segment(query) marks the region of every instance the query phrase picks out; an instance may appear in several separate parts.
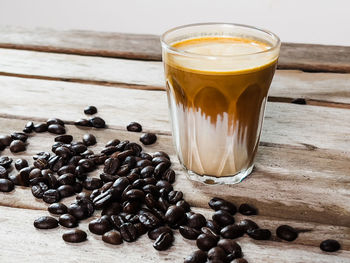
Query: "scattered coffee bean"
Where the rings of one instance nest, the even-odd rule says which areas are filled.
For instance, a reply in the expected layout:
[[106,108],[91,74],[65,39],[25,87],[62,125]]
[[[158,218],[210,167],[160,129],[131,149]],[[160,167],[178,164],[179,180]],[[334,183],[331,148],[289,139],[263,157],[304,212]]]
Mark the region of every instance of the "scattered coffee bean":
[[238,243],[231,239],[221,239],[218,243],[217,245],[222,248],[223,248],[226,253],[232,255],[234,259],[235,258],[239,258],[242,257],[242,251],[240,246]]
[[169,227],[165,226],[160,226],[160,227],[153,229],[149,231],[148,232],[148,237],[153,240],[156,240],[160,234],[165,233],[165,232],[170,234],[173,235],[173,231]]
[[87,236],[86,232],[83,231],[78,229],[73,229],[75,230],[70,230],[66,232],[62,235],[63,240],[67,242],[73,243],[77,243],[82,242],[86,240]]
[[257,213],[257,212],[256,208],[255,208],[248,204],[241,204],[239,208],[239,213],[240,213],[247,216],[254,215],[258,214]]
[[114,245],[118,245],[123,243],[123,240],[119,231],[113,230],[112,230],[103,234],[102,239],[105,242]]
[[188,218],[188,220],[187,225],[192,228],[200,229],[206,225],[206,221],[205,217],[202,214],[196,213],[192,215]]
[[112,226],[109,220],[109,216],[105,215],[101,217],[93,220],[89,223],[89,228],[90,232],[91,232],[98,235],[102,235],[112,229]]
[[49,205],[48,210],[50,213],[54,214],[59,215],[67,213],[67,206],[62,203],[53,203]]
[[197,238],[201,233],[202,232],[194,228],[192,228],[188,226],[180,226],[179,229],[180,234],[185,238],[191,240],[196,240]]
[[13,182],[9,180],[4,178],[0,178],[0,192],[11,192],[14,188],[14,184]]
[[208,203],[211,208],[216,211],[221,210],[227,211],[228,212],[232,215],[234,215],[235,214],[237,210],[236,206],[232,203],[223,199],[217,197],[213,197]]
[[173,205],[168,208],[165,214],[165,218],[168,223],[168,224],[173,225],[178,224],[176,223],[181,223],[185,218],[185,210],[181,207]]
[[144,225],[149,229],[153,229],[157,227],[161,224],[161,222],[153,213],[149,212],[142,213],[139,217],[140,222]]
[[88,127],[92,127],[92,124],[89,120],[85,119],[80,119],[76,121],[75,120],[74,125],[79,126]]
[[131,122],[131,123],[127,125],[127,130],[133,132],[140,132],[142,131],[142,127],[139,123],[135,122]]
[[86,178],[83,182],[83,187],[88,190],[94,190],[100,188],[103,184],[102,180],[98,178],[95,178],[90,177]]
[[73,140],[73,136],[71,135],[62,135],[55,137],[54,141],[57,142],[59,142],[67,144],[71,143]]
[[34,227],[38,228],[39,229],[50,229],[58,227],[58,221],[54,218],[50,216],[43,216],[41,217],[40,217],[34,221]]
[[84,108],[84,113],[88,115],[92,115],[97,113],[97,108],[94,106],[88,106]]
[[23,130],[23,132],[27,133],[31,133],[33,131],[34,127],[34,123],[32,121],[28,121],[30,122],[27,122]]
[[171,245],[174,239],[172,234],[166,233],[168,232],[162,232],[164,233],[160,234],[153,244],[153,246],[156,250],[160,250],[160,251],[168,249]]
[[96,144],[96,137],[92,134],[85,134],[83,137],[83,143],[87,146],[91,146]]
[[252,238],[256,240],[266,240],[270,239],[271,235],[271,234],[270,230],[266,229],[262,229],[258,228],[259,229],[251,229],[247,230],[247,234]]
[[184,263],[205,263],[207,260],[207,253],[201,250],[197,250],[193,252],[189,255],[189,256],[185,258]]
[[29,136],[24,133],[19,132],[15,132],[11,134],[11,138],[14,140],[20,140],[25,143],[27,141],[28,137]]
[[244,228],[239,226],[240,225],[233,224],[231,225],[229,225],[223,228],[222,228],[220,233],[223,238],[232,239],[234,239],[243,236],[245,232]]
[[328,239],[323,241],[320,243],[320,249],[327,252],[334,252],[339,250],[341,246],[340,245],[338,241],[332,239]]
[[217,245],[217,240],[214,236],[205,234],[200,234],[197,239],[196,242],[198,248],[204,251],[208,251],[209,250]]
[[77,219],[73,216],[69,214],[62,214],[59,218],[59,224],[65,227],[70,228],[76,227],[78,224],[78,223]]
[[120,166],[120,163],[118,159],[114,158],[107,158],[104,164],[104,172],[111,175],[115,175],[118,170]]
[[157,139],[157,136],[153,133],[146,133],[144,134],[140,137],[140,141],[145,145],[149,145],[155,143]]
[[57,134],[65,134],[66,132],[65,128],[63,128],[65,127],[58,124],[52,124],[48,126],[48,130],[50,133]]
[[11,160],[13,159],[6,156],[0,156],[0,165],[4,167],[6,169],[10,168],[10,166],[13,160]]
[[281,238],[282,239],[287,241],[291,241],[295,240],[298,236],[298,231],[293,228],[293,227],[286,225],[281,225],[276,229],[276,233],[277,237]]
[[63,198],[73,196],[75,193],[75,191],[72,185],[62,185],[58,187],[57,190],[59,193],[60,198]]
[[13,182],[15,185],[28,186],[29,186],[29,175],[31,171],[32,168],[30,167],[26,167],[22,169],[21,169],[17,175],[15,175]]
[[8,172],[4,167],[0,165],[0,178],[7,179],[8,179]]
[[10,145],[10,151],[14,153],[16,153],[21,152],[26,150],[26,147],[24,142],[20,140],[13,140]]
[[38,133],[46,132],[48,128],[48,125],[45,123],[38,123],[40,124],[35,124],[34,127],[34,131]]
[[93,204],[90,200],[86,198],[82,198],[71,204],[68,208],[68,213],[74,216],[76,219],[81,220],[85,219],[89,217],[93,214],[94,210],[94,208]]
[[238,226],[244,229],[245,233],[246,232],[249,230],[258,229],[259,227],[255,222],[249,219],[244,219],[237,223]]
[[218,210],[213,214],[212,219],[222,227],[224,227],[228,225],[235,223],[233,222],[235,221],[233,216],[228,212],[224,210]]
[[206,227],[210,229],[216,234],[220,234],[221,227],[214,221],[212,220],[207,220],[206,225]]
[[133,224],[129,223],[125,223],[120,226],[120,232],[123,239],[124,240],[128,242],[132,242],[136,240],[137,238],[137,231]]
[[46,123],[48,126],[55,124],[57,124],[63,126],[65,125],[64,121],[60,119],[56,118],[51,118],[47,120]]
[[49,189],[47,185],[43,182],[39,182],[38,184],[32,186],[31,191],[33,196],[37,198],[42,198],[45,192]]
[[35,168],[39,168],[37,169],[42,170],[48,168],[49,164],[49,162],[43,157],[39,157],[41,158],[36,159],[33,164]]
[[222,248],[219,246],[211,248],[208,252],[208,259],[211,260],[218,260],[224,262],[226,261],[226,253],[223,248]]
[[15,164],[15,167],[18,171],[26,167],[28,167],[28,162],[24,159],[17,159],[14,164]]
[[94,118],[90,118],[89,121],[93,127],[98,128],[105,128],[106,124],[105,126],[105,122],[102,118],[98,117],[92,117]]

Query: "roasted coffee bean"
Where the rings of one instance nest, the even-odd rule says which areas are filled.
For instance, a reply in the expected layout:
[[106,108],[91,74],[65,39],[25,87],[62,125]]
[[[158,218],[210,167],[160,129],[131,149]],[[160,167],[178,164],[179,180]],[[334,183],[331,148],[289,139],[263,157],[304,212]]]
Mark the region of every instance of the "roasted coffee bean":
[[49,205],[48,210],[50,213],[54,214],[59,215],[67,213],[67,206],[65,204],[61,203],[53,203]]
[[57,190],[59,193],[60,198],[70,197],[71,196],[75,195],[75,191],[72,185],[62,185],[58,187]]
[[87,233],[79,229],[73,229],[75,230],[70,230],[66,232],[62,235],[63,240],[67,242],[74,243],[79,243],[85,241],[87,238]]
[[194,228],[192,228],[188,226],[180,226],[179,229],[180,234],[185,238],[188,239],[192,240],[196,240],[197,238],[201,233],[202,232]]
[[34,127],[34,123],[32,121],[28,121],[30,122],[27,122],[23,130],[23,132],[27,133],[31,133],[33,131]]
[[129,184],[129,183],[128,179],[124,177],[121,177],[114,181],[114,182],[112,186],[120,195],[121,197],[121,195],[124,190]]
[[83,185],[79,182],[75,182],[72,186],[75,193],[80,193],[83,189]]
[[160,234],[164,233],[168,233],[172,235],[173,235],[173,231],[167,226],[161,226],[159,227],[148,231],[148,237],[153,240],[156,240],[159,236]]
[[137,235],[140,236],[144,235],[145,234],[146,234],[148,229],[141,223],[135,223],[134,226],[135,227],[137,231]]
[[14,153],[16,153],[21,152],[26,150],[26,147],[24,142],[20,140],[13,140],[10,145],[10,151]]
[[113,202],[109,204],[103,208],[101,215],[109,215],[107,216],[115,215],[119,214],[122,210],[122,207],[119,202]]
[[145,194],[150,193],[154,196],[158,196],[159,194],[159,188],[156,186],[152,184],[146,184],[146,185],[142,187],[142,191],[143,190]]
[[320,243],[320,249],[327,252],[334,252],[339,250],[341,246],[340,245],[338,241],[332,239],[328,239],[323,241]]
[[257,229],[260,227],[253,221],[248,219],[244,219],[237,223],[238,226],[244,229],[245,233],[246,232],[249,230]]
[[207,220],[206,225],[206,227],[210,229],[216,234],[220,234],[221,227],[214,221],[212,220]]
[[58,124],[52,124],[48,126],[48,130],[50,133],[57,134],[65,134],[66,132],[65,128],[63,128],[65,127]]
[[137,167],[143,168],[147,166],[152,166],[152,162],[151,161],[146,159],[142,159],[142,160],[137,161],[136,166]]
[[152,165],[155,166],[156,166],[161,163],[165,163],[167,166],[167,168],[169,168],[171,164],[170,160],[163,156],[156,156],[158,157],[153,157],[152,160]]
[[105,128],[106,124],[105,126],[105,122],[102,118],[98,117],[92,117],[94,118],[90,118],[89,121],[93,127],[98,128]]
[[13,182],[9,180],[4,178],[0,178],[0,192],[11,192],[14,188],[14,184]]
[[140,179],[140,175],[132,172],[130,171],[128,175],[126,177],[129,181],[131,184],[135,182],[136,180]]
[[198,230],[205,226],[206,225],[206,221],[205,217],[202,214],[196,213],[192,215],[188,218],[188,220],[187,225],[192,228],[194,228]]
[[85,219],[89,217],[93,214],[94,210],[94,208],[93,203],[89,200],[85,198],[78,200],[74,203],[71,204],[68,208],[68,213],[72,215],[79,220],[81,220]]
[[217,240],[214,236],[205,234],[200,234],[197,239],[196,242],[198,248],[204,251],[207,251],[211,249],[211,248],[216,246],[218,241]]
[[77,143],[72,143],[70,146],[70,150],[76,155],[77,155],[81,154],[87,150],[87,146],[85,145],[81,142],[75,142]]
[[183,193],[180,191],[170,191],[168,197],[168,199],[169,203],[174,204],[175,204],[179,201],[182,200],[183,196]]
[[75,175],[70,173],[65,173],[67,174],[64,174],[58,177],[57,180],[59,185],[73,185],[76,181]]
[[[123,164],[128,164],[129,168],[131,168],[131,169],[135,167],[136,165],[136,158],[133,156],[128,156],[124,159]],[[129,151],[128,149],[127,151]]]
[[61,146],[57,148],[56,147],[55,154],[58,156],[66,160],[70,158],[72,154],[69,148],[64,146]]
[[121,198],[121,202],[129,201],[128,200],[126,196],[126,193],[130,190],[132,189],[132,185],[129,185],[123,190]]
[[98,235],[102,235],[112,229],[112,226],[109,220],[109,216],[105,215],[104,215],[99,218],[92,220],[89,224],[89,228],[90,232],[91,232]]
[[103,184],[102,180],[98,178],[93,178],[90,177],[86,178],[83,182],[83,187],[88,190],[92,190],[100,188]]
[[247,230],[247,234],[252,238],[256,240],[266,240],[270,239],[271,235],[271,234],[270,230],[266,229],[262,229],[258,228],[259,229],[251,229]]
[[237,210],[236,206],[232,203],[223,199],[217,197],[213,197],[208,203],[211,208],[216,211],[221,210],[227,211],[228,212],[232,215],[234,215],[237,211]]
[[142,127],[139,123],[135,122],[131,122],[131,123],[126,126],[128,127],[126,127],[128,131],[135,132],[140,132],[142,131]]
[[145,203],[148,208],[151,209],[155,208],[158,204],[153,195],[149,193],[147,193],[145,197]]
[[140,141],[145,145],[150,145],[155,143],[157,139],[157,136],[153,133],[147,133],[143,134],[140,138]]
[[31,191],[33,196],[37,198],[42,198],[44,194],[47,190],[49,190],[48,186],[44,183],[43,182],[39,182],[38,184],[32,186]]
[[112,225],[117,229],[120,230],[121,226],[126,223],[128,223],[124,216],[122,215],[123,213],[118,214],[120,215],[113,215],[110,217]]
[[82,167],[84,172],[90,172],[94,170],[96,166],[95,167],[95,163],[92,160],[88,159],[82,159],[78,162],[78,166],[81,166]]
[[15,164],[15,167],[18,171],[26,167],[28,167],[28,162],[24,159],[17,159],[14,164]]
[[124,151],[129,150],[131,150],[132,151],[134,156],[139,156],[142,151],[142,147],[138,144],[133,142],[130,142],[125,145]]
[[170,205],[166,199],[162,197],[159,197],[158,200],[157,206],[164,212],[168,211],[167,210]]
[[185,216],[185,210],[181,207],[173,205],[174,206],[170,206],[166,212],[165,216],[166,220],[170,225],[174,225],[184,220]]
[[7,135],[1,135],[0,138],[0,144],[1,144],[6,147],[10,145],[12,141],[13,140],[11,136]]
[[45,169],[49,167],[49,163],[48,162],[44,157],[39,157],[41,158],[36,159],[33,164],[35,168],[37,168],[41,170]]
[[118,150],[117,146],[107,146],[109,147],[104,147],[106,148],[102,149],[101,153],[102,153],[109,156],[109,155],[113,155],[111,154],[118,152]]
[[123,239],[124,240],[128,242],[132,242],[136,240],[137,238],[137,231],[133,224],[129,223],[125,223],[120,226],[120,232]]
[[88,127],[92,127],[92,124],[89,120],[85,119],[80,119],[76,121],[75,120],[74,125],[79,126]]
[[152,177],[147,177],[149,178],[145,178],[143,179],[145,183],[145,185],[149,184],[154,185],[158,182],[157,181],[156,179]]
[[[117,152],[111,155],[112,159],[113,158],[117,157],[121,162],[124,162],[125,159],[130,156],[134,155],[134,154],[133,150],[125,150],[121,152]],[[136,160],[135,163],[136,165]]]
[[140,154],[140,158],[142,159],[146,159],[147,160],[152,161],[152,159],[153,157],[149,154],[145,152],[141,152]]
[[218,210],[213,214],[212,219],[222,227],[229,225],[234,223],[234,217],[228,212],[224,210]]
[[103,234],[102,239],[105,242],[114,245],[118,245],[123,243],[123,240],[119,231],[113,230],[112,230]]
[[64,121],[60,119],[56,118],[51,118],[47,120],[46,123],[48,126],[55,124],[57,124],[63,126],[65,125]]
[[114,182],[110,182],[103,184],[103,185],[100,189],[101,193],[104,193],[105,192],[112,187],[113,183]]
[[214,231],[207,227],[202,227],[201,230],[201,232],[207,235],[210,235],[213,236],[218,242],[220,238],[221,237],[214,232]]
[[38,228],[39,229],[50,229],[58,227],[58,221],[54,218],[50,216],[43,216],[41,217],[40,217],[34,221],[34,227]]
[[90,197],[90,193],[84,192],[79,193],[76,197],[76,200],[86,199],[91,200]]
[[34,131],[38,133],[46,132],[48,128],[48,125],[45,123],[38,123],[40,124],[35,124],[34,127]]
[[[56,189],[58,187],[58,183],[56,177],[51,173],[45,173],[44,175],[43,173],[43,178],[46,180],[47,184],[48,185],[50,189]],[[21,172],[23,170],[22,168]]]
[[113,182],[120,177],[104,173],[101,173],[100,176],[100,178],[104,183],[109,182]]
[[22,142],[26,142],[28,138],[28,137],[29,136],[24,133],[19,132],[15,132],[11,134],[11,138],[14,140],[21,140]]
[[189,255],[189,256],[185,258],[184,263],[205,263],[207,260],[207,256],[206,252],[205,252],[201,250],[197,250],[193,252]]
[[222,228],[220,233],[223,238],[232,239],[234,239],[243,236],[245,232],[244,228],[239,226],[240,225],[233,224],[232,225],[224,226],[226,227]]
[[64,174],[74,174],[75,172],[76,166],[71,164],[63,166],[57,171],[58,176],[59,175],[60,176]]
[[172,184],[173,183],[175,182],[175,174],[174,170],[169,168],[170,169],[168,169],[164,172],[162,176],[162,180],[165,180]]
[[73,140],[73,136],[71,135],[61,135],[56,137],[55,137],[54,141],[57,142],[62,142],[60,143],[68,144],[72,142]]
[[147,178],[152,176],[154,172],[154,167],[149,165],[144,167],[143,167],[140,173],[141,178]]
[[59,221],[58,219],[60,225],[68,228],[72,228],[77,226],[78,224],[78,223],[77,219],[73,216],[69,214],[63,214],[59,217]]
[[87,146],[95,145],[96,143],[96,137],[92,134],[85,134],[83,137],[83,143]]
[[115,146],[119,144],[120,142],[121,141],[117,139],[113,139],[113,140],[108,141],[106,145],[104,146],[106,147]]
[[234,255],[234,258],[238,258],[242,257],[242,251],[240,245],[236,242],[231,239],[221,239],[218,243],[217,245],[222,248],[223,248],[226,253],[229,254]]
[[45,191],[42,198],[43,198],[43,201],[50,204],[57,202],[60,200],[60,196],[58,191],[55,189],[50,189],[46,191]]
[[165,162],[160,162],[162,163],[157,164],[154,170],[154,177],[157,179],[162,179],[165,172],[169,167],[169,163]]
[[157,187],[161,189],[161,188],[165,188],[166,192],[169,193],[173,190],[173,186],[167,181],[161,180],[157,182],[156,185]]
[[118,159],[114,158],[107,158],[104,164],[104,172],[111,175],[115,175],[118,170],[120,166],[120,163]]
[[95,153],[93,151],[88,149],[89,150],[87,150],[82,153],[81,154],[82,157],[90,159],[89,157]]
[[257,212],[256,208],[255,208],[248,204],[241,204],[238,210],[239,212],[240,213],[247,216],[254,215],[258,214],[257,213]]
[[162,251],[168,249],[172,244],[174,240],[174,239],[173,235],[163,232],[165,233],[160,234],[153,244],[153,247],[157,250]]
[[133,201],[138,201],[142,202],[144,199],[145,195],[143,191],[138,189],[132,189],[127,192],[126,191],[126,196],[127,200],[131,201],[135,200]]
[[0,165],[4,167],[6,169],[8,169],[10,166],[13,160],[11,160],[13,159],[6,156],[0,156]]
[[29,175],[31,171],[32,168],[30,167],[25,167],[24,169],[23,167],[15,177],[15,180],[13,181],[15,185],[28,186],[29,186]]
[[41,170],[37,168],[35,168],[31,170],[29,174],[29,178],[30,180],[36,178],[41,177],[43,176]]
[[208,259],[211,260],[219,260],[223,262],[227,261],[226,260],[226,253],[223,248],[222,248],[218,246],[211,248],[208,252]]
[[96,165],[100,165],[104,164],[105,160],[109,157],[108,156],[102,153],[98,153],[88,156],[89,159],[93,160],[93,161]]
[[87,178],[87,174],[85,173],[83,168],[81,167],[83,166],[77,166],[75,169],[74,175],[77,177],[75,178],[81,181],[83,181]]
[[168,159],[169,161],[170,159],[170,158],[168,154],[166,152],[162,151],[158,151],[154,153],[153,154],[153,158],[158,157],[164,157]]
[[135,213],[139,210],[140,206],[140,203],[135,201],[125,201],[127,202],[123,203],[123,212],[128,213]]
[[182,207],[185,211],[186,212],[190,211],[190,206],[185,200],[181,200],[177,202],[176,205],[177,206],[178,206]]
[[8,172],[4,167],[0,165],[0,178],[7,179],[8,179]]
[[88,115],[92,115],[97,113],[97,108],[94,106],[88,106],[84,108],[84,113]]
[[120,166],[116,174],[119,176],[126,176],[129,172],[130,170],[128,165],[124,165]]
[[154,214],[149,212],[142,213],[139,217],[140,222],[148,228],[148,229],[152,229],[158,227],[161,223],[161,222]]
[[298,236],[298,231],[292,227],[287,225],[281,225],[276,229],[276,233],[277,237],[281,238],[282,239],[287,241],[291,241],[295,240]]

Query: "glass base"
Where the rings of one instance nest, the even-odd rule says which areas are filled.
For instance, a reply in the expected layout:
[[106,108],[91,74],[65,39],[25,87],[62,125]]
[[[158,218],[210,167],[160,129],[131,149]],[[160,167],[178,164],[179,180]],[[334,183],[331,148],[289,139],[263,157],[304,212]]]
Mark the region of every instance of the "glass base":
[[205,184],[236,184],[242,181],[252,172],[254,165],[254,164],[248,168],[237,173],[231,176],[219,177],[204,175],[200,175],[190,170],[188,170],[184,167],[186,169],[188,177],[191,180],[201,182]]

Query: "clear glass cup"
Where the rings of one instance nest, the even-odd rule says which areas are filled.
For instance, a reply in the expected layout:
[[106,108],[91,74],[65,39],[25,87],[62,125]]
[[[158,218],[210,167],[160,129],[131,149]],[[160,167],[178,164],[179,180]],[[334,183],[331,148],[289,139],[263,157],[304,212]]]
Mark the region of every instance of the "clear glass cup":
[[216,183],[223,183],[232,184],[240,182],[252,171],[260,137],[268,91],[276,68],[280,47],[280,40],[276,35],[268,31],[245,25],[216,23],[206,23],[188,25],[175,28],[164,33],[161,37],[162,51],[169,108],[172,125],[172,133],[175,147],[180,162],[187,171],[190,179],[211,184]]

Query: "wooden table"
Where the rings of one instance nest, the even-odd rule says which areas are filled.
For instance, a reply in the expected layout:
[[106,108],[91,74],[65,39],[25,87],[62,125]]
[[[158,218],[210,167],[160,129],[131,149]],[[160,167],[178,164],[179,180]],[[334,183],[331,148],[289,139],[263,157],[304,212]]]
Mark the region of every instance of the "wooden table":
[[[282,224],[313,230],[299,235],[298,239],[291,243],[275,239],[268,241],[255,241],[245,237],[239,239],[246,259],[250,262],[350,262],[350,47],[292,44],[283,44],[279,67],[273,81],[267,106],[262,136],[254,173],[238,185],[227,186],[219,185],[209,186],[192,182],[187,179],[174,154],[171,137],[158,37],[145,35],[134,35],[77,31],[58,31],[42,29],[32,30],[0,26],[0,134],[9,134],[14,131],[21,131],[27,120],[44,121],[51,117],[58,117],[67,122],[67,131],[78,140],[87,132],[95,134],[99,142],[93,149],[99,151],[108,140],[116,138],[138,141],[139,134],[127,132],[125,128],[130,121],[139,121],[146,131],[156,132],[159,138],[156,144],[144,149],[150,153],[161,149],[170,153],[177,173],[175,189],[183,191],[185,198],[195,209],[210,217],[212,213],[207,204],[212,196],[223,197],[237,204],[248,202],[259,208],[259,215],[253,217],[261,226],[271,229],[274,237],[276,227]],[[173,247],[167,252],[158,252],[152,248],[152,242],[145,236],[135,243],[125,243],[119,246],[107,245],[101,241],[101,237],[89,233],[87,242],[75,245],[66,244],[62,239],[63,227],[46,231],[33,228],[33,220],[42,215],[48,215],[46,203],[34,199],[29,188],[17,187],[10,193],[0,193],[0,262],[131,262],[181,262],[195,248],[195,242],[183,239],[178,233]],[[77,129],[72,122],[84,116],[83,107],[94,104],[99,110],[98,115],[106,119],[108,130]],[[45,133],[30,137],[27,152],[20,154],[11,154],[8,149],[0,153],[16,158],[21,156],[31,160],[31,156],[39,151],[49,150],[55,136]],[[320,241],[330,238],[338,239],[343,249],[335,253],[324,253],[319,248]],[[289,103],[296,98],[305,98],[306,106]],[[80,228],[87,230],[88,219],[80,223]],[[63,203],[70,204],[74,197],[65,199]]]

